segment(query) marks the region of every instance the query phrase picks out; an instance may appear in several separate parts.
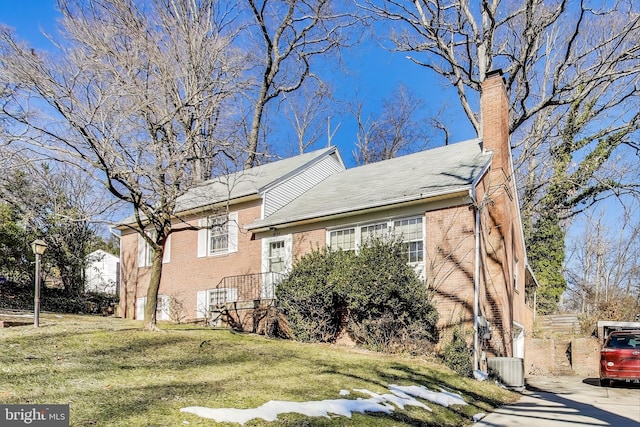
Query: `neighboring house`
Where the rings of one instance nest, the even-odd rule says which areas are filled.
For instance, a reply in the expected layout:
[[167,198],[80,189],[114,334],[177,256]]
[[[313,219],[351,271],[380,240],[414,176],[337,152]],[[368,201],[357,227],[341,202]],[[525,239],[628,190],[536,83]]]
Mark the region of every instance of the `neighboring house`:
[[86,260],[85,275],[85,292],[97,292],[115,295],[119,292],[120,262],[119,257],[106,252],[102,250],[96,250],[87,256]]
[[[208,317],[223,305],[237,309],[255,308],[274,297],[274,286],[289,269],[296,258],[318,246],[355,250],[368,237],[394,232],[408,242],[407,260],[426,281],[440,313],[440,328],[444,334],[457,325],[474,332],[473,344],[476,367],[484,364],[485,355],[524,357],[524,336],[531,332],[533,315],[528,298],[536,287],[528,266],[513,170],[508,129],[508,104],[501,73],[492,73],[483,84],[481,102],[483,137],[346,170],[336,148],[332,147],[249,169],[241,173],[210,181],[191,189],[178,203],[181,222],[174,223],[176,229],[185,228],[185,223],[195,228],[173,233],[167,243],[159,299],[159,317],[172,298],[194,319]],[[144,242],[131,227],[122,226],[123,284],[121,291],[121,314],[142,319],[149,272],[149,251]]]

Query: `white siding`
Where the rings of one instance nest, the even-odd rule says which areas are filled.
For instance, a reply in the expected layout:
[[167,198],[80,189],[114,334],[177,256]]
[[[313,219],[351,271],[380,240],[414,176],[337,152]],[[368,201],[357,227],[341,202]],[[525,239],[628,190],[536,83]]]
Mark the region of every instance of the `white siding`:
[[170,297],[166,295],[158,295],[156,319],[166,321],[170,320]]
[[207,313],[207,291],[198,291],[197,293],[196,314],[196,318],[201,319],[199,318],[204,318]]
[[264,196],[264,219],[272,214],[293,200],[331,175],[344,169],[336,157],[332,155],[325,158],[315,164],[267,191]]
[[144,316],[146,301],[146,297],[140,297],[136,299],[136,320],[144,320]]
[[92,292],[99,292],[111,294],[116,294],[119,281],[119,258],[100,250],[94,252],[87,257],[87,261],[85,269],[85,291]]

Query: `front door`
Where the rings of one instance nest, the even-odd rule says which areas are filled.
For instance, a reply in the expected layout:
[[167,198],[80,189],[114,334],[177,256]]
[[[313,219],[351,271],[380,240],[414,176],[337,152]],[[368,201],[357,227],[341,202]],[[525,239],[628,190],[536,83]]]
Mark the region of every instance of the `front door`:
[[275,286],[283,277],[291,266],[291,235],[268,238],[263,239],[263,263],[262,261],[264,277],[261,295],[262,299],[272,299],[275,295]]
[[269,243],[268,266],[269,266],[268,271],[272,273],[283,273],[285,270],[285,244],[284,240],[276,240]]

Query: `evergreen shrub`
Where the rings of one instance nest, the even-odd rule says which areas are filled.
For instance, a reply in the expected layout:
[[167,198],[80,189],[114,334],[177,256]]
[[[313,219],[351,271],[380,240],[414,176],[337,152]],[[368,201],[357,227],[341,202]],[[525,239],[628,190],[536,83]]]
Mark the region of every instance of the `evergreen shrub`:
[[301,257],[296,263],[285,281],[278,285],[275,293],[279,308],[287,319],[291,335],[297,340],[305,342],[328,342],[333,341],[340,331],[342,312],[344,305],[344,299],[341,291],[335,286],[333,279],[336,273],[340,271],[339,264],[348,263],[347,259],[351,257],[351,253],[339,251],[335,252],[322,249],[316,249]]
[[318,249],[298,259],[287,279],[277,287],[276,294],[279,308],[285,316],[293,336],[300,341],[331,342],[345,329],[356,343],[375,351],[397,351],[426,352],[437,340],[436,326],[438,315],[423,281],[419,279],[414,269],[408,265],[404,244],[400,241],[375,239],[367,243],[358,253]]
[[473,373],[473,367],[471,359],[472,353],[472,349],[467,343],[465,333],[459,328],[454,328],[451,339],[444,347],[441,355],[446,366],[448,367],[460,375],[466,377],[472,377]]

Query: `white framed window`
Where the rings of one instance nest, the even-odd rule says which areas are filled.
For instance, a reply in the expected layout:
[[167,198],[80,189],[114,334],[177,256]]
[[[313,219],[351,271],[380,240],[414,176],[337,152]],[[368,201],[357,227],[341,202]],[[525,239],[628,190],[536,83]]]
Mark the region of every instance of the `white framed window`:
[[221,305],[232,302],[238,302],[238,288],[216,288],[203,291],[198,291],[196,297],[196,318],[204,318],[209,316],[212,309]]
[[405,246],[404,251],[407,256],[408,263],[416,263],[424,261],[424,248],[423,225],[422,217],[417,217],[415,218],[404,219],[394,221],[393,229],[394,235],[402,239]]
[[377,238],[384,239],[391,236],[395,236],[402,239],[405,244],[405,252],[407,256],[407,262],[411,264],[416,264],[424,262],[424,222],[422,217],[411,217],[392,220],[384,222],[333,230],[328,231],[328,246],[335,250],[340,248],[344,250],[357,250],[358,246],[366,244],[367,240],[373,238]]
[[156,320],[170,320],[170,297],[167,295],[162,295],[158,295],[156,314]]
[[364,226],[360,228],[360,244],[365,244],[367,240],[372,239],[383,239],[387,237],[388,223],[380,223],[376,224]]
[[[152,265],[153,261],[154,250],[152,247],[142,235],[138,234],[138,247],[137,249],[138,267],[148,267]],[[169,235],[166,240],[163,255],[163,263],[166,263],[170,262],[171,242],[171,235]],[[146,234],[154,240],[156,235],[156,230],[145,230]]]
[[354,251],[356,249],[355,228],[346,229],[331,231],[329,237],[329,245],[332,250]]
[[238,215],[236,211],[227,215],[217,215],[201,219],[198,224],[199,228],[198,235],[198,245],[197,256],[200,257],[214,256],[237,252],[238,226]]
[[237,288],[218,288],[214,289],[207,290],[207,300],[209,308],[218,306],[223,305],[230,302],[237,302],[238,298],[238,292]]
[[208,241],[209,255],[211,255],[228,252],[229,233],[228,228],[228,219],[227,215],[221,215],[209,218],[208,235]]

